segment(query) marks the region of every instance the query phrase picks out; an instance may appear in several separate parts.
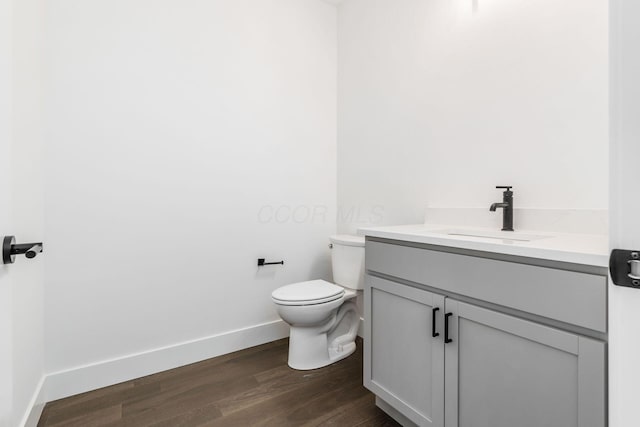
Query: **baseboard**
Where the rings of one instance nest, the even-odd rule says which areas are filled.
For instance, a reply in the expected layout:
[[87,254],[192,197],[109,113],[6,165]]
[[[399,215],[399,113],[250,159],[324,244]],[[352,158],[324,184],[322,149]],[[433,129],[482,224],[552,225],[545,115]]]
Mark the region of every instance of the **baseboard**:
[[43,375],[38,384],[29,405],[28,409],[19,425],[22,427],[37,427],[38,423],[46,402],[45,395],[45,386],[46,376]]
[[289,333],[289,326],[281,320],[275,321],[161,348],[53,373],[47,375],[44,388],[46,401],[51,401],[112,385],[166,370],[186,365],[287,337]]

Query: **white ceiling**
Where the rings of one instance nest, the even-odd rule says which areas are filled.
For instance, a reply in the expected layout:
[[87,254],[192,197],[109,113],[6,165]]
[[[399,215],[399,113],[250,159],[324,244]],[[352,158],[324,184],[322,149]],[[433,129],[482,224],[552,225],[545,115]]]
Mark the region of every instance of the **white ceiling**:
[[346,0],[323,0],[324,2],[329,3],[335,5],[339,5],[339,4],[344,2]]

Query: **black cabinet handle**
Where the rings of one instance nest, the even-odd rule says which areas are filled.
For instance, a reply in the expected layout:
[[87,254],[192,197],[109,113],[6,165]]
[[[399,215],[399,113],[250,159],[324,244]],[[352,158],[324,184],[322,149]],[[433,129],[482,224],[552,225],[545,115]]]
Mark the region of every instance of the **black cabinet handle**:
[[446,313],[445,316],[445,337],[444,341],[445,343],[449,343],[453,342],[453,340],[449,338],[449,317],[453,315],[453,313]]
[[437,331],[436,333],[436,314],[439,310],[439,308],[438,307],[434,307],[432,310],[432,337],[437,337],[440,335]]

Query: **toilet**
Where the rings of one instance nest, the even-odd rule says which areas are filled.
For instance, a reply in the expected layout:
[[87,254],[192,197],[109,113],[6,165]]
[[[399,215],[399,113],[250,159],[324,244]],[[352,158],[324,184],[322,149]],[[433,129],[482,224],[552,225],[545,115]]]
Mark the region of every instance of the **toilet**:
[[272,299],[281,318],[290,325],[290,335],[288,364],[291,368],[299,370],[308,370],[320,368],[336,362],[352,354],[356,348],[355,338],[358,330],[360,317],[355,303],[358,290],[362,290],[364,286],[364,262],[365,242],[364,237],[348,235],[330,236],[332,252],[332,268],[335,284],[322,280],[315,280],[296,283],[277,288],[272,294]]

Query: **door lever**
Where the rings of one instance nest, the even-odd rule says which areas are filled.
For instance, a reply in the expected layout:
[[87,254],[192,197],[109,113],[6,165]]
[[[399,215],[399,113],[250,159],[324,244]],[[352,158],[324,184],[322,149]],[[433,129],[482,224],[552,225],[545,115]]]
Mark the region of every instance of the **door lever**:
[[35,258],[37,254],[43,252],[43,243],[39,242],[37,243],[15,244],[15,236],[5,236],[3,240],[2,251],[2,259],[4,264],[9,264],[14,263],[16,255],[21,255],[23,254],[29,259]]

